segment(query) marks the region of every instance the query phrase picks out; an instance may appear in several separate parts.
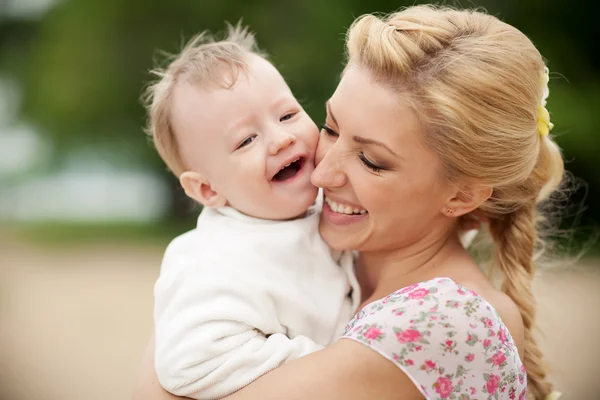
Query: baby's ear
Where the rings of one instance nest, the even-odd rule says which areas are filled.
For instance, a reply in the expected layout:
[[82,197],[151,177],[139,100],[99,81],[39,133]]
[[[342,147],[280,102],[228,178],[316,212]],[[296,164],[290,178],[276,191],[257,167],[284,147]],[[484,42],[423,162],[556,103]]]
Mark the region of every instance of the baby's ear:
[[181,186],[182,186],[187,196],[195,200],[204,206],[212,208],[225,206],[227,202],[226,198],[218,193],[206,178],[200,173],[192,171],[186,171],[179,178]]

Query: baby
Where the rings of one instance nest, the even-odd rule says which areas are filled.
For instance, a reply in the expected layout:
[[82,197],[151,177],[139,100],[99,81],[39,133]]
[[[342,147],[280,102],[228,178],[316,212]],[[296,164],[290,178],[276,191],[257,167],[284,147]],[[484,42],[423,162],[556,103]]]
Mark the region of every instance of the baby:
[[279,365],[320,349],[337,337],[358,306],[360,297],[350,253],[333,254],[318,233],[319,209],[315,202],[318,190],[310,182],[319,130],[304,111],[279,73],[256,48],[253,36],[239,26],[230,28],[227,39],[215,42],[205,33],[192,40],[164,71],[156,71],[160,80],[148,89],[150,129],[159,154],[179,180],[187,195],[204,206],[195,229],[174,239],[165,252],[160,275],[155,287],[156,369],[161,385],[172,394],[199,399],[218,399],[233,393]]

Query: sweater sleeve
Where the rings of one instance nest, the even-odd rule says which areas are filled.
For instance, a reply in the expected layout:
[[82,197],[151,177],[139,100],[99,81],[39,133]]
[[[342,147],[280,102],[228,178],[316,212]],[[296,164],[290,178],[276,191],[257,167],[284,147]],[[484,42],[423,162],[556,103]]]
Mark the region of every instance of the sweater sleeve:
[[286,329],[278,322],[276,309],[267,291],[251,276],[244,276],[243,271],[235,270],[213,262],[176,258],[163,261],[163,270],[155,286],[156,369],[160,383],[168,391],[176,395],[200,399],[218,399],[233,393],[283,363],[323,348],[310,339],[302,336],[291,338],[286,337]]

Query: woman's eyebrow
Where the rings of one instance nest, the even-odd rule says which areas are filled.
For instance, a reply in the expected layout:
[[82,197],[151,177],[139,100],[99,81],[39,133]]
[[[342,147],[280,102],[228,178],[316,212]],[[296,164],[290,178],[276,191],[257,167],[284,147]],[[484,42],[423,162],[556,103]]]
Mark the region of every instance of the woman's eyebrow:
[[371,139],[358,136],[353,136],[353,140],[357,143],[363,144],[366,145],[373,145],[384,148],[385,149],[393,155],[397,157],[401,157],[393,151],[387,145],[382,142]]
[[[381,147],[385,149],[393,155],[397,157],[402,158],[398,154],[391,150],[391,148],[382,142],[358,136],[353,136],[353,140],[357,143],[367,145],[373,145]],[[333,121],[339,128],[339,124],[335,117],[333,113],[330,104],[329,99],[326,103],[326,108],[329,115]]]
[[330,103],[329,99],[327,102],[326,100],[326,107],[328,114],[329,114],[336,125],[339,129],[339,124],[336,119],[331,109]]

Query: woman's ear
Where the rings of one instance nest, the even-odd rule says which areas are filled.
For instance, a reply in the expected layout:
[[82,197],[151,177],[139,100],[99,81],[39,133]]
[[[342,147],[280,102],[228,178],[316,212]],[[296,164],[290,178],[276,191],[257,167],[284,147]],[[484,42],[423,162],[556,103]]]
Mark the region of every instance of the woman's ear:
[[225,206],[228,200],[216,191],[209,181],[200,173],[192,171],[186,171],[180,176],[179,181],[187,196],[195,200],[204,206],[212,208]]
[[452,197],[448,199],[441,211],[445,215],[453,217],[458,217],[467,214],[480,207],[485,201],[489,199],[493,192],[493,188],[488,186],[474,185],[464,185],[458,188]]

